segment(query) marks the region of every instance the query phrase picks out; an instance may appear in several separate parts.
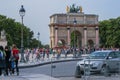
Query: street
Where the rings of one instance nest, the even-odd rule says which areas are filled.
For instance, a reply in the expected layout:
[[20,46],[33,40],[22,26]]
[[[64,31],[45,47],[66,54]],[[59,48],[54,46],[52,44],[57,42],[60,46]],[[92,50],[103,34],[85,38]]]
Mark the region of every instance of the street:
[[94,74],[89,76],[82,76],[82,78],[75,78],[74,76],[75,68],[77,61],[71,61],[67,62],[63,62],[50,64],[37,67],[30,68],[20,69],[20,75],[28,74],[26,75],[33,74],[43,74],[57,78],[61,80],[119,80],[120,76],[119,78],[119,75],[113,75],[108,77],[99,75],[98,74]]
[[[70,61],[68,62],[63,62],[50,64],[37,67],[30,68],[20,69],[20,74],[23,74],[21,75],[26,74],[44,74],[55,77],[59,77],[63,76],[61,77],[65,76],[63,77],[70,76],[74,76],[75,68],[77,61]],[[51,67],[52,65],[56,66],[52,68]]]

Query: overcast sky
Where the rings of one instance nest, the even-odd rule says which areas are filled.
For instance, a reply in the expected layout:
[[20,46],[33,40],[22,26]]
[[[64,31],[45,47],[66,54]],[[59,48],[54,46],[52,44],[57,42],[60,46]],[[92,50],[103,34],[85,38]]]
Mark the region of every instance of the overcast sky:
[[66,13],[66,7],[67,5],[70,6],[73,4],[75,4],[77,6],[82,6],[84,14],[95,14],[99,15],[99,21],[102,20],[104,20],[112,18],[116,18],[120,16],[120,0],[0,0],[0,14],[16,20],[16,22],[21,22],[21,19],[19,14],[19,10],[22,4],[24,7],[26,11],[26,13],[24,17],[24,25],[28,27],[32,30],[34,31],[34,37],[36,38],[38,36],[37,33],[40,32],[40,40],[41,40],[43,44],[49,44],[49,27],[48,25],[50,21],[49,17],[53,14],[58,13]]

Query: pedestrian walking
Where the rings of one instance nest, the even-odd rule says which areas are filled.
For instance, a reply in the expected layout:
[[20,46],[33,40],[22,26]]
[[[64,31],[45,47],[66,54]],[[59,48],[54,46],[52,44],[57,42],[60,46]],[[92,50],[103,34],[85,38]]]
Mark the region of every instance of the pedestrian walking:
[[4,46],[0,46],[0,77],[3,73],[5,76],[5,66],[6,68],[5,59],[6,54],[3,47]]
[[31,50],[32,57],[32,61],[33,63],[34,55],[35,51],[33,47]]
[[49,49],[46,49],[46,54],[48,59],[49,57],[50,52]]
[[[19,69],[18,65],[19,55],[19,51],[16,45],[14,44],[12,48],[12,54],[15,59],[14,61],[16,70],[17,75],[19,75]],[[12,72],[14,75],[14,69],[13,67]]]
[[55,57],[56,52],[55,47],[52,51],[53,53],[53,57]]
[[30,49],[26,49],[25,51],[25,55],[26,61],[27,63],[29,61],[30,53]]
[[46,54],[45,48],[43,48],[43,60],[45,58],[45,54]]
[[37,49],[36,50],[36,60],[39,61],[40,59],[40,52],[39,48]]
[[9,47],[7,46],[5,46],[5,50],[6,56],[5,58],[6,66],[5,72],[6,70],[6,74],[7,76],[9,71],[11,74],[11,59],[10,61],[11,55],[11,51]]
[[65,48],[64,51],[65,58],[67,58],[68,51],[69,50]]
[[57,59],[59,59],[61,54],[61,49],[58,48],[57,51]]

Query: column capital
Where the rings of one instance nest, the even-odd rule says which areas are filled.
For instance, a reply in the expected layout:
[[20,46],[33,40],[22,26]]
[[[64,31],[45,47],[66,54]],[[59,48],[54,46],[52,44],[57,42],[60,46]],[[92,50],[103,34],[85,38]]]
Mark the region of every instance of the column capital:
[[87,28],[85,27],[82,29],[87,30]]
[[99,30],[98,26],[97,28],[96,26],[95,30]]
[[55,30],[58,30],[58,27],[55,27]]
[[67,27],[67,30],[70,30],[70,27]]

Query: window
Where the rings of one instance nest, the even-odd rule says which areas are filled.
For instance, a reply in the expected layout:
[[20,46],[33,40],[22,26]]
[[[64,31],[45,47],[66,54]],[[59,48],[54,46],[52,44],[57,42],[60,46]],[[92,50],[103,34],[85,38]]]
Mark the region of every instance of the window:
[[109,57],[113,58],[117,58],[120,57],[120,52],[111,52],[109,55]]

